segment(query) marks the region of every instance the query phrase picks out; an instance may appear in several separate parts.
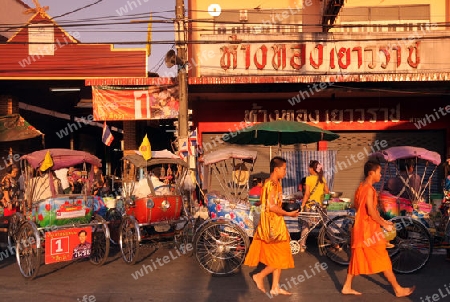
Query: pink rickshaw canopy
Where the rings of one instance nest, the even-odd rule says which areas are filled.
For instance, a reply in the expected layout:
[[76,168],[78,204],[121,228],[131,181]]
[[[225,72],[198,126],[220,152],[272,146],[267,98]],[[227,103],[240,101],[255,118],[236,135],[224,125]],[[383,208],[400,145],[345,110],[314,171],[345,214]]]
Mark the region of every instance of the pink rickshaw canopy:
[[53,163],[53,166],[51,166],[51,170],[57,170],[63,168],[65,168],[79,164],[86,163],[100,167],[101,167],[101,160],[88,152],[68,149],[45,149],[30,153],[21,157],[22,160],[25,160],[35,169],[39,168],[44,160],[46,154],[49,150]]
[[425,160],[437,165],[441,164],[441,156],[437,152],[426,150],[428,149],[418,147],[408,146],[398,146],[396,147],[392,147],[378,152],[374,154],[377,158],[381,157],[388,162],[391,162],[400,159],[417,158]]

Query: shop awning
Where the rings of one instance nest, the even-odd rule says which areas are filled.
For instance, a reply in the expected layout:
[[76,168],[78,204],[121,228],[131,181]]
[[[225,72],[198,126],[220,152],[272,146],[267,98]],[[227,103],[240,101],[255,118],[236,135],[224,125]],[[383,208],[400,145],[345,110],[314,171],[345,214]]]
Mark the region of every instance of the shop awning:
[[33,138],[39,136],[43,136],[44,134],[35,128],[31,125],[22,117],[18,114],[14,114],[12,115],[0,116],[0,142],[6,142],[15,141]]

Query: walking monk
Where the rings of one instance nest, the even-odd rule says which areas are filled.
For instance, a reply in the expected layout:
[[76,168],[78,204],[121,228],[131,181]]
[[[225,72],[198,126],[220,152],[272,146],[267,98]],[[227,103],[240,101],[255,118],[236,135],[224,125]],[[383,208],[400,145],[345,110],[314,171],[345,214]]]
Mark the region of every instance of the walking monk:
[[[247,255],[244,264],[250,266],[256,266],[261,262],[267,266],[259,273],[253,275],[252,278],[258,289],[265,293],[264,282],[264,278],[268,275],[272,273],[273,277],[270,293],[272,296],[280,294],[283,295],[293,295],[279,286],[279,282],[281,274],[281,269],[294,268],[294,261],[291,253],[290,244],[290,236],[288,230],[284,221],[283,216],[297,217],[300,211],[286,212],[281,208],[282,200],[282,194],[281,179],[285,177],[286,173],[286,160],[280,157],[274,157],[270,163],[270,178],[263,186],[261,198],[261,219],[257,228]],[[270,236],[267,236],[267,224],[263,223],[263,215],[272,215],[274,223],[271,226]],[[270,240],[276,236],[279,240]]]
[[352,230],[352,251],[346,279],[341,292],[343,294],[362,295],[351,287],[354,276],[362,274],[374,274],[382,272],[389,282],[390,282],[397,297],[403,297],[408,296],[413,293],[415,286],[408,288],[400,286],[393,272],[390,259],[386,249],[386,243],[384,236],[380,236],[382,233],[381,226],[388,231],[392,231],[394,227],[392,222],[384,220],[380,215],[377,209],[377,196],[373,184],[380,181],[381,175],[381,168],[379,163],[368,161],[364,166],[364,171],[365,179],[356,190],[354,204],[357,212],[354,226]]

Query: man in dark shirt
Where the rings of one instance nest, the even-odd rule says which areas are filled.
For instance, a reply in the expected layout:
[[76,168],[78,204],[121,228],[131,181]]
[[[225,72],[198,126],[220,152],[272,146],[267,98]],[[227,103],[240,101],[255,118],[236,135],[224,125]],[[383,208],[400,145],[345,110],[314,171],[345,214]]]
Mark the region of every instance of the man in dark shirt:
[[415,166],[413,160],[409,161],[404,161],[400,162],[399,169],[400,171],[398,176],[394,178],[389,179],[387,184],[388,190],[392,195],[399,196],[403,198],[409,199],[412,201],[418,201],[420,196],[421,184],[421,180],[419,176],[414,171]]

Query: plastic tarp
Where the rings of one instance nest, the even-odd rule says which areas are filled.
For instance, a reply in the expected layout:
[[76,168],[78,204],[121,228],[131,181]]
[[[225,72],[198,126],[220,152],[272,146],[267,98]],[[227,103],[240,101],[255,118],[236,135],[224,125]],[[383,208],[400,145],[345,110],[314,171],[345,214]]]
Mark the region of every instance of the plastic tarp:
[[33,138],[39,136],[43,136],[44,134],[35,128],[31,125],[22,117],[18,114],[11,114],[13,115],[0,116],[0,142],[6,142],[22,140]]
[[400,159],[417,158],[425,160],[437,165],[441,164],[441,156],[437,152],[426,150],[428,149],[418,147],[408,146],[399,146],[397,147],[393,147],[377,152],[373,154],[376,158],[383,159],[388,162],[391,162]]
[[25,160],[35,169],[39,168],[44,160],[47,151],[49,151],[53,162],[53,166],[51,166],[51,170],[56,170],[73,166],[79,164],[86,163],[97,166],[101,167],[101,160],[88,152],[68,149],[45,149],[30,153],[21,157],[21,159]]
[[207,165],[232,158],[241,159],[250,159],[255,160],[257,156],[257,151],[252,151],[244,148],[233,146],[228,146],[204,155],[204,164]]

